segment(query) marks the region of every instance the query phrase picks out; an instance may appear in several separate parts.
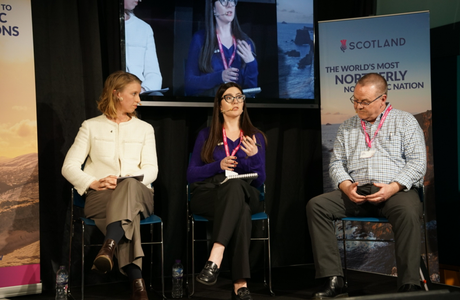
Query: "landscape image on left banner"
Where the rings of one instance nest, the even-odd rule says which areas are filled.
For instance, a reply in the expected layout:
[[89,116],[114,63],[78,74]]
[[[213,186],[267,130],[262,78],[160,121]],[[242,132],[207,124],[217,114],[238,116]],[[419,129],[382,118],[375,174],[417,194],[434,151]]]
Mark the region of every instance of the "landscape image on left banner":
[[28,0],[3,1],[0,10],[2,22],[2,31],[0,37],[0,80],[1,84],[0,95],[1,102],[0,111],[0,268],[36,264],[40,264],[39,215],[38,151],[37,142],[37,120],[32,23],[30,4]]
[[31,153],[12,158],[0,157],[0,263],[0,267],[8,267],[29,264],[40,263],[39,229],[39,205],[38,182],[38,162],[36,153]]

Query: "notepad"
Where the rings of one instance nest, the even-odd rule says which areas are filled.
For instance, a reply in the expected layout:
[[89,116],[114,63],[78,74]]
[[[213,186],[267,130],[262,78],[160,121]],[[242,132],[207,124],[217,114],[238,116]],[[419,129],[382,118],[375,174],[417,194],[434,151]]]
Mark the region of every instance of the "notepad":
[[255,179],[259,176],[258,175],[257,173],[246,173],[248,174],[231,175],[227,176],[220,184],[222,184],[228,181],[228,180],[235,179]]
[[130,176],[122,176],[117,178],[117,184],[118,184],[125,179],[129,178],[133,178],[139,180],[137,181],[142,181],[144,178],[144,174],[140,174],[142,175]]

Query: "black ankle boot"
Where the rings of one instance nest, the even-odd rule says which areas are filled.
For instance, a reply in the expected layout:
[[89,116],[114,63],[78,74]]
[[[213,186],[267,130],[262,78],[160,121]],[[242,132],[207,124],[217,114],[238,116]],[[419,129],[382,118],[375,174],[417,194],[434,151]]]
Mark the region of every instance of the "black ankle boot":
[[311,299],[320,299],[335,298],[348,297],[347,286],[345,283],[344,278],[340,276],[333,276],[327,278],[325,282],[317,291],[312,294]]

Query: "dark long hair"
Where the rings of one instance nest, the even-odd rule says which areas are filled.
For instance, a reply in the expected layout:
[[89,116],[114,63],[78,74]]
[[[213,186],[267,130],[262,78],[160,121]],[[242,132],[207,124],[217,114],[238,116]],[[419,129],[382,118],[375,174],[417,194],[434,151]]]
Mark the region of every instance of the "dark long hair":
[[[214,162],[213,155],[214,150],[218,143],[223,142],[222,130],[224,119],[221,110],[221,103],[223,95],[229,88],[234,87],[238,88],[241,93],[243,93],[241,88],[237,83],[229,82],[220,85],[216,93],[214,100],[214,104],[211,123],[209,135],[204,144],[201,153],[201,159],[206,163]],[[265,134],[253,125],[249,117],[246,106],[246,101],[243,104],[243,111],[240,116],[239,123],[240,128],[245,136],[252,136],[257,133],[261,133],[267,145],[267,142]]]
[[[206,0],[205,11],[205,41],[203,46],[201,50],[199,61],[199,68],[201,72],[205,73],[209,73],[213,72],[211,61],[213,55],[215,50],[218,49],[218,41],[216,35],[216,20],[214,14],[214,3],[218,0]],[[254,46],[253,50],[255,53],[255,45],[248,35],[243,32],[240,26],[237,18],[236,7],[235,8],[235,12],[231,27],[232,35],[238,40],[249,40]]]

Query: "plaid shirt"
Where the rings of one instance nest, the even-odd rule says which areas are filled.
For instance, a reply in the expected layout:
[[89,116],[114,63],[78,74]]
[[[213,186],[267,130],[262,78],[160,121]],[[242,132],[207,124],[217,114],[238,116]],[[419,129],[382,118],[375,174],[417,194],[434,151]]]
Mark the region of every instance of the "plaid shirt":
[[[420,188],[423,184],[423,179],[426,169],[426,149],[423,132],[414,116],[409,113],[393,108],[389,113],[380,130],[372,143],[372,149],[377,151],[371,158],[360,158],[362,151],[369,150],[361,123],[361,119],[356,115],[342,123],[338,131],[329,167],[329,174],[335,187],[345,180],[350,180],[354,182],[359,182],[360,186],[365,184],[397,182],[410,190],[412,186]],[[387,108],[378,117],[373,124],[365,121],[367,134],[372,139],[382,116],[390,105],[387,101]]]

